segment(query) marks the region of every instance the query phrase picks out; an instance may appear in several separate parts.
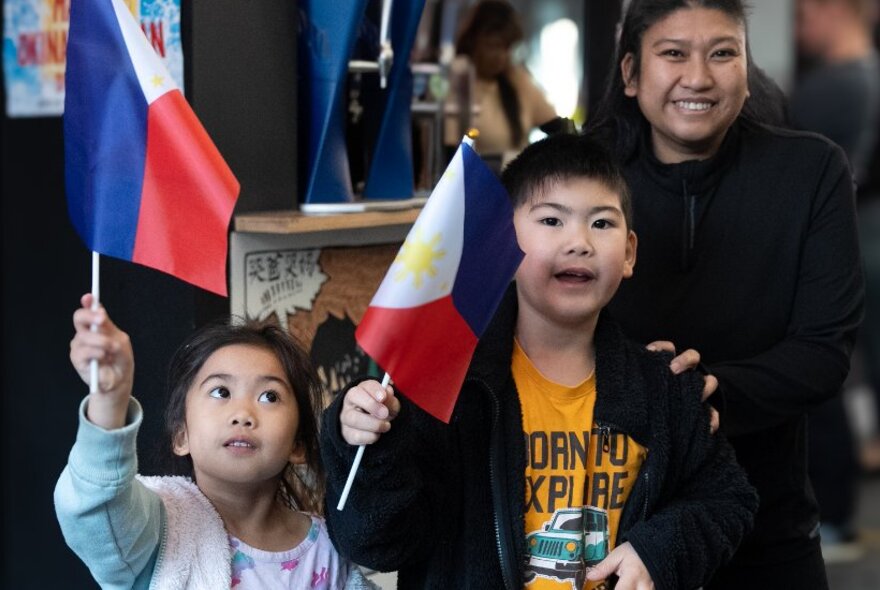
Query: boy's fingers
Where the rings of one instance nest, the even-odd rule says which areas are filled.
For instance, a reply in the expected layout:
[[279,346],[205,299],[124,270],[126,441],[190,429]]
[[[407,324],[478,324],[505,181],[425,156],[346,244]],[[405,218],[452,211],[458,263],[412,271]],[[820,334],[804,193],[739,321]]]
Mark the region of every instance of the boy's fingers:
[[620,553],[612,551],[607,557],[587,572],[587,580],[603,580],[607,578],[611,575],[616,572],[622,558]]
[[343,426],[341,430],[343,439],[350,445],[368,445],[377,442],[379,438],[379,434],[350,428]]
[[393,387],[387,385],[388,395],[385,404],[389,411],[389,420],[396,418],[400,411],[400,401],[394,393]]
[[390,427],[389,421],[379,419],[359,411],[352,409],[344,412],[340,417],[341,422],[343,426],[359,431],[377,434],[380,434],[388,431]]
[[383,420],[388,418],[390,414],[389,409],[382,401],[377,400],[378,395],[375,393],[371,393],[365,388],[359,386],[351,389],[346,395],[344,405],[357,411]]

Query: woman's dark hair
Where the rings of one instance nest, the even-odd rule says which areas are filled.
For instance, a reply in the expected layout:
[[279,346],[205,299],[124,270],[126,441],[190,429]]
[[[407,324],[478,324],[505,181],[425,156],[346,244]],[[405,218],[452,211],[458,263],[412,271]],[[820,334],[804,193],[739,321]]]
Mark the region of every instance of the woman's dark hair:
[[[471,7],[465,16],[456,41],[456,53],[473,58],[478,38],[489,36],[499,36],[508,48],[523,39],[524,33],[519,16],[513,6],[505,0],[481,0]],[[520,102],[515,88],[506,73],[501,73],[496,78],[502,108],[510,128],[514,146],[522,141],[525,132],[520,118]]]
[[[625,84],[620,65],[626,54],[633,54],[632,72],[635,77],[640,74],[643,35],[649,28],[675,11],[683,9],[702,8],[719,10],[746,27],[749,7],[743,0],[633,0],[624,16],[616,51],[603,96],[588,126],[592,129],[602,129],[603,135],[610,131],[618,136],[619,145],[630,146],[638,139],[644,120],[636,99],[624,95]],[[747,120],[774,125],[784,125],[786,121],[786,105],[784,93],[763,71],[754,64],[746,34],[747,73],[750,96],[745,102],[740,116]]]
[[323,407],[322,388],[308,356],[300,344],[289,334],[276,326],[249,321],[241,322],[233,318],[225,321],[212,323],[197,331],[179,348],[171,359],[168,377],[168,397],[165,412],[165,425],[172,473],[194,477],[192,461],[189,456],[179,457],[170,452],[175,440],[185,428],[186,400],[188,392],[198,372],[213,353],[222,348],[234,345],[247,345],[266,349],[277,357],[292,388],[298,408],[299,422],[295,440],[305,452],[305,464],[301,466],[289,465],[281,475],[281,497],[291,508],[317,514],[322,513],[325,478],[318,445],[319,414]]
[[622,171],[607,149],[588,133],[583,135],[563,134],[549,136],[528,146],[506,166],[500,180],[507,190],[515,209],[558,182],[581,178],[586,178],[603,183],[619,196],[621,208],[628,228],[632,228],[632,209],[630,193]]

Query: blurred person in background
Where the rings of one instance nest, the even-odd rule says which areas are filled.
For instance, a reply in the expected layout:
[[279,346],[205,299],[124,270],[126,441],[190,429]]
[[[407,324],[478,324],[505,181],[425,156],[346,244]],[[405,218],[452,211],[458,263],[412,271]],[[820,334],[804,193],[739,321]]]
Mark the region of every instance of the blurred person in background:
[[[859,340],[867,383],[880,400],[880,245],[880,201],[868,185],[869,159],[876,150],[880,119],[880,58],[873,44],[872,30],[877,14],[877,0],[797,0],[796,42],[801,57],[809,64],[792,92],[789,110],[792,126],[822,134],[841,146],[846,152],[857,187],[860,239],[866,277],[866,313]],[[854,437],[842,397],[834,397],[810,413],[809,468],[820,509],[823,556],[827,562],[851,561],[860,557],[864,550],[858,542],[853,519],[855,514],[859,471]],[[874,469],[880,469],[880,442],[879,438],[869,448],[866,458]],[[877,448],[877,458],[870,456],[871,447]]]
[[[528,135],[532,129],[559,121],[555,109],[524,66],[513,62],[512,49],[525,37],[520,17],[512,5],[505,0],[480,0],[465,13],[456,43],[456,53],[465,60],[458,59],[454,67],[466,69],[468,61],[474,70],[474,77],[471,101],[479,108],[472,124],[480,131],[476,141],[476,150],[483,156],[500,156],[503,162],[508,160],[528,144]],[[461,136],[454,132],[446,137],[448,142],[456,146]]]

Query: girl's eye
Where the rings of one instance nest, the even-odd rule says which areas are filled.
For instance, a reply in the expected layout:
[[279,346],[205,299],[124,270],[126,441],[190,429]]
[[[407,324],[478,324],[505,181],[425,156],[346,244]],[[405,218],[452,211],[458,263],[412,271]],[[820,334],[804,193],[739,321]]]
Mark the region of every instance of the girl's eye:
[[274,391],[270,391],[272,390],[261,393],[258,399],[258,401],[262,402],[275,403],[279,401],[279,395]]
[[550,217],[546,217],[548,218],[543,218],[538,221],[542,224],[553,227],[559,226],[563,223],[558,218]]
[[597,219],[592,224],[594,228],[601,229],[614,228],[614,223],[607,219]]
[[219,386],[210,390],[209,395],[210,397],[215,398],[221,399],[228,398],[230,394],[229,390],[223,386]]

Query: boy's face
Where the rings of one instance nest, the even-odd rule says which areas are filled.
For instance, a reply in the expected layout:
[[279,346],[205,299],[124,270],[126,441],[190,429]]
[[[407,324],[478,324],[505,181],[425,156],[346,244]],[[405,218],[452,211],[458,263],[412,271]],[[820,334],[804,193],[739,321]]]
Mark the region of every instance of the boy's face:
[[636,255],[636,235],[626,227],[619,196],[603,182],[583,177],[556,182],[521,205],[513,213],[518,242],[525,255],[516,275],[520,313],[530,313],[544,320],[570,327],[594,319],[615,293],[622,279],[632,276]]

